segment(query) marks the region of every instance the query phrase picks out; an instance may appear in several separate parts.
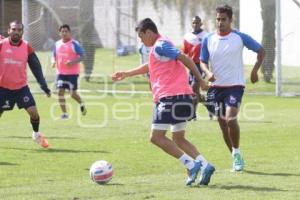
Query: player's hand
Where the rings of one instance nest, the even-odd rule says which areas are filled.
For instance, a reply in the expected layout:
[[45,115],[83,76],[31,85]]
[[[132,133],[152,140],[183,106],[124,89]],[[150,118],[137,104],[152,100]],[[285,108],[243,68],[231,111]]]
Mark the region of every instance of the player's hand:
[[117,72],[113,74],[112,75],[111,77],[113,81],[119,81],[124,79],[125,77],[126,79],[126,72]]
[[253,84],[257,82],[258,82],[259,79],[258,78],[257,70],[253,69],[251,73],[251,75],[250,79]]
[[44,91],[47,96],[47,97],[51,97],[51,90],[46,86],[40,88]]
[[211,72],[210,71],[207,75],[208,81],[213,82],[216,80],[216,79],[213,73]]
[[203,91],[207,91],[209,89],[209,85],[208,84],[205,80],[201,79],[200,84],[200,89]]

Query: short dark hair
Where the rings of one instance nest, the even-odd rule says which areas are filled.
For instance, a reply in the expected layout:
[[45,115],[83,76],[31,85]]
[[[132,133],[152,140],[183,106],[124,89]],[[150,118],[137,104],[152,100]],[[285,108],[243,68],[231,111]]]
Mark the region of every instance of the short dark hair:
[[135,29],[136,32],[144,32],[149,29],[150,30],[154,32],[154,33],[158,33],[157,27],[156,26],[154,22],[149,18],[144,18],[146,19],[141,20],[138,24]]
[[61,29],[65,28],[69,30],[67,31],[71,31],[70,26],[68,24],[64,24],[59,27],[59,31],[61,31]]
[[24,29],[24,26],[21,21],[17,20],[14,20],[10,22],[9,25],[9,29],[11,25],[11,24],[15,23],[16,24],[21,24],[22,25],[22,29]]
[[229,18],[232,19],[233,11],[232,12],[232,7],[226,4],[224,5],[219,6],[216,8],[216,12],[219,13],[226,13]]

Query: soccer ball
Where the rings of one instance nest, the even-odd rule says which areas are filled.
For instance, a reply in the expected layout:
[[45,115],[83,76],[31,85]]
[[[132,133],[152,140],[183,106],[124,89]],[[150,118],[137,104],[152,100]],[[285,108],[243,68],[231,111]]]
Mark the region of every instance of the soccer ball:
[[94,162],[90,168],[90,178],[96,183],[101,184],[105,184],[109,182],[112,179],[113,171],[112,165],[108,162],[104,160],[100,160],[95,162]]

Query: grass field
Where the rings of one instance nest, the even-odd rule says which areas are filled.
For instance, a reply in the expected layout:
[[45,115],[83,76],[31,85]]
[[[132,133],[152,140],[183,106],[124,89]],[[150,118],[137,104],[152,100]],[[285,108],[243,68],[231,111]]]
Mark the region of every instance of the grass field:
[[[170,157],[149,142],[152,107],[150,94],[137,95],[127,94],[108,94],[99,92],[95,90],[111,90],[148,91],[149,87],[145,78],[141,76],[129,79],[114,85],[107,76],[116,70],[125,70],[138,64],[138,55],[132,55],[124,57],[115,57],[112,50],[99,49],[97,52],[94,73],[101,76],[93,77],[90,83],[81,80],[81,89],[92,91],[81,94],[87,103],[88,113],[84,118],[80,116],[77,106],[72,99],[67,99],[71,119],[64,121],[58,120],[60,113],[55,94],[49,99],[40,94],[34,94],[41,117],[41,130],[48,139],[50,144],[50,149],[42,149],[31,140],[31,128],[26,112],[16,109],[3,115],[0,121],[0,200],[92,200],[97,199],[124,200],[135,200],[152,199],[162,200],[209,199],[236,200],[261,199],[265,200],[281,199],[290,200],[299,199],[300,193],[300,165],[299,150],[300,132],[299,113],[300,103],[299,98],[278,98],[270,96],[250,96],[247,94],[261,92],[274,93],[274,83],[268,84],[261,82],[254,85],[248,83],[240,113],[241,141],[242,152],[246,162],[246,170],[241,173],[230,173],[231,157],[223,142],[217,122],[208,120],[207,114],[201,105],[198,111],[198,121],[189,123],[187,137],[197,146],[207,159],[216,166],[216,172],[212,179],[211,184],[207,187],[188,187],[184,185],[186,174],[184,169],[180,162]],[[101,186],[92,182],[89,177],[89,168],[94,161],[103,159],[112,162],[114,169],[114,177],[109,184]],[[48,53],[39,53],[44,68],[44,72],[53,90],[55,73],[49,66]],[[291,82],[299,81],[299,69],[286,67],[285,72],[292,78]],[[30,87],[36,91],[40,91],[34,79],[31,78]],[[295,91],[299,91],[299,86],[294,83]],[[249,74],[249,66],[245,72]]]
[[[241,173],[230,173],[231,158],[224,144],[216,121],[209,121],[203,107],[199,108],[199,121],[189,123],[188,132],[188,137],[215,166],[217,170],[208,187],[186,187],[184,183],[186,176],[184,168],[179,161],[168,156],[149,142],[149,134],[151,119],[151,99],[149,95],[119,96],[106,95],[99,99],[89,96],[85,96],[88,109],[88,115],[84,117],[78,116],[78,109],[74,101],[68,99],[69,107],[72,112],[71,119],[66,121],[62,121],[55,119],[60,115],[54,95],[50,100],[41,95],[35,95],[41,117],[41,131],[49,138],[50,149],[42,149],[32,142],[29,120],[24,111],[16,109],[3,115],[0,122],[0,200],[80,200],[109,199],[113,200],[134,199],[180,200],[189,199],[239,199],[280,199],[291,200],[298,199],[300,195],[300,169],[299,146],[300,136],[299,111],[300,103],[298,98],[281,98],[261,96],[245,96],[240,116],[241,136],[241,144],[246,163],[246,170]],[[101,186],[94,183],[90,180],[88,171],[90,166],[95,160],[109,160],[113,164],[115,175],[109,184]]]

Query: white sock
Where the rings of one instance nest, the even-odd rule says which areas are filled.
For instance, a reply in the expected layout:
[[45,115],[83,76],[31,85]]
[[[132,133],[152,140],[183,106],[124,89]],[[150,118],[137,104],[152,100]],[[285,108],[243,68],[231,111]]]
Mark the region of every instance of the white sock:
[[240,150],[241,149],[232,147],[232,156],[234,156],[236,154],[240,154]]
[[196,158],[195,160],[199,161],[201,164],[204,170],[205,167],[206,169],[206,167],[208,163],[206,159],[201,155],[199,154]]
[[37,140],[39,136],[39,132],[35,132],[33,131],[32,135],[32,139],[35,140]]
[[183,154],[179,159],[184,166],[189,170],[191,170],[194,166],[194,164],[193,159],[186,154]]

